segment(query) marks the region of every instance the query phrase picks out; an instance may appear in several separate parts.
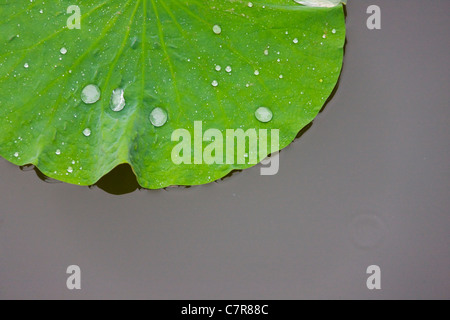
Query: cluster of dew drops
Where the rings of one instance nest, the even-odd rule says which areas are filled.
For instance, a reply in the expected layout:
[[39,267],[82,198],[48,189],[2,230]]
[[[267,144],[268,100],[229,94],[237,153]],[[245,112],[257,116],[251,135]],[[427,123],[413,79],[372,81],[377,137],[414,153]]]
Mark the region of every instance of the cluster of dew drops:
[[[95,84],[86,85],[81,92],[81,100],[88,105],[94,104],[101,99],[101,89]],[[124,91],[122,88],[118,88],[112,91],[110,99],[110,107],[113,112],[120,112],[125,108],[126,104],[124,95]],[[167,111],[159,107],[155,107],[151,112],[149,116],[149,120],[153,126],[157,128],[165,125],[169,119]],[[255,111],[255,118],[262,123],[267,123],[273,120],[273,113],[268,107],[260,106]],[[214,25],[212,29],[215,35],[219,35],[222,33],[222,29],[220,25]],[[86,137],[90,137],[92,133],[91,128],[85,128],[81,133]],[[66,55],[69,51],[64,47],[59,50],[62,55]],[[212,87],[218,87],[219,83],[216,79],[211,82]],[[232,66],[227,66],[223,69],[228,73],[232,72]],[[222,66],[218,65],[215,65],[214,69],[218,72],[222,71]],[[73,168],[68,166],[66,175],[73,173]],[[299,44],[299,39],[295,38],[291,41],[295,44]],[[255,70],[253,75],[259,76],[261,71]],[[269,50],[268,48],[264,50],[264,55],[269,55]],[[26,62],[23,67],[27,69],[31,66]],[[61,155],[61,150],[59,149],[54,153],[57,155]],[[15,151],[14,157],[19,158],[19,153]],[[248,7],[253,7],[253,3],[249,1]],[[332,33],[336,34],[336,29],[332,29]],[[322,38],[326,39],[326,34],[324,34]],[[279,75],[280,79],[282,79],[284,75]],[[73,73],[70,69],[68,73]],[[72,161],[72,165],[77,162]],[[248,88],[251,85],[247,84]]]

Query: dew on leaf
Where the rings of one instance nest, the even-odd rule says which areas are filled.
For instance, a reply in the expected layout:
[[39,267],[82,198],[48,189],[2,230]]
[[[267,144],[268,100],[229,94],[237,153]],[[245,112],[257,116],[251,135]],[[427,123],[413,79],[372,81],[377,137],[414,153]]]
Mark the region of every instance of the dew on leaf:
[[153,126],[157,127],[161,127],[166,123],[168,119],[168,115],[166,111],[158,107],[154,109],[151,111],[149,119]]
[[101,95],[99,87],[95,85],[91,84],[89,85],[88,85],[82,90],[81,94],[81,98],[83,102],[87,104],[91,104],[95,103],[100,99],[100,95]]
[[213,28],[213,32],[216,34],[221,34],[222,30],[220,26],[218,25],[214,25]]
[[117,112],[122,111],[124,108],[126,104],[126,102],[124,96],[124,90],[120,88],[113,90],[110,102],[110,107],[112,111]]
[[272,120],[273,116],[273,114],[271,110],[265,107],[259,107],[255,112],[255,117],[256,117],[258,121],[265,123],[269,122]]
[[83,130],[83,135],[87,137],[89,137],[91,134],[91,130],[88,128],[87,128]]

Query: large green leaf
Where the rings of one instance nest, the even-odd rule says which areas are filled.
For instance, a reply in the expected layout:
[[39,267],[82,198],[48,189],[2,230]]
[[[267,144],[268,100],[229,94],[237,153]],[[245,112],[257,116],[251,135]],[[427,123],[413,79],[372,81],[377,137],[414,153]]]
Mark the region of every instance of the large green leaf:
[[[130,163],[142,187],[159,188],[171,185],[197,185],[220,179],[234,169],[245,169],[253,164],[174,164],[170,156],[176,143],[170,139],[174,130],[184,128],[193,133],[194,121],[203,121],[203,129],[216,128],[223,132],[227,129],[280,129],[280,149],[291,143],[301,129],[314,119],[335,87],[342,67],[345,26],[343,5],[332,7],[306,7],[292,0],[255,0],[251,2],[238,0],[88,0],[76,1],[0,0],[0,155],[16,165],[34,164],[47,176],[70,183],[84,185],[93,184],[119,164]],[[101,89],[101,99],[93,104],[85,104],[81,98],[82,91],[90,83]],[[76,3],[81,9],[81,29],[69,29],[67,7]],[[119,112],[110,109],[111,93],[118,88],[123,88],[126,106]],[[154,108],[160,108],[168,113],[168,122],[160,127],[153,126],[148,117]],[[263,105],[273,112],[273,120],[264,124],[256,119],[255,110]],[[219,64],[222,71],[215,71]],[[224,69],[231,66],[231,73]]]

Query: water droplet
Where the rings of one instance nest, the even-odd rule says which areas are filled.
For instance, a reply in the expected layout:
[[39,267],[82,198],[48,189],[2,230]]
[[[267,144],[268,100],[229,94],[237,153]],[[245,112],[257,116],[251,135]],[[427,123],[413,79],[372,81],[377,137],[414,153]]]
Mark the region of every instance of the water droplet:
[[265,123],[269,122],[272,120],[273,116],[273,114],[271,110],[265,107],[260,107],[256,110],[255,115],[258,121]]
[[333,29],[332,32],[334,35],[336,33],[336,29]]
[[260,74],[259,70],[255,70],[254,75],[258,76]]
[[251,2],[249,2],[248,5],[248,7],[252,8],[253,7],[253,3]]
[[299,42],[298,38],[294,38],[296,39],[293,39],[293,43],[296,44]]
[[60,49],[60,53],[63,55],[65,55],[67,53],[67,49],[63,47],[63,48]]
[[221,34],[222,30],[220,26],[218,25],[214,25],[213,28],[213,32],[216,34]]
[[138,37],[133,37],[131,40],[131,47],[132,49],[136,49],[140,46],[140,42]]
[[29,68],[29,64],[27,63],[25,63],[24,66],[24,68]]
[[87,104],[91,104],[95,103],[100,99],[100,95],[101,95],[99,87],[95,85],[91,84],[89,85],[88,85],[82,90],[81,97],[82,101]]
[[18,158],[19,157],[19,153],[17,152],[15,152],[14,155],[14,157]]
[[231,66],[227,66],[225,70],[226,72],[230,73],[232,70]]
[[211,83],[213,87],[217,87],[219,84],[217,80],[215,80]]
[[154,109],[153,110],[150,115],[150,121],[154,127],[161,127],[166,123],[168,119],[168,115],[166,111],[158,107]]
[[73,173],[73,168],[72,167],[68,167],[67,172],[69,173]]
[[215,68],[215,70],[219,72],[220,70],[221,72],[221,68],[222,69],[220,65],[217,65]]
[[88,128],[87,128],[83,130],[83,135],[87,137],[89,137],[91,134],[91,130]]
[[126,102],[124,98],[124,90],[120,88],[113,90],[110,102],[110,107],[112,111],[117,112],[118,112],[124,109]]

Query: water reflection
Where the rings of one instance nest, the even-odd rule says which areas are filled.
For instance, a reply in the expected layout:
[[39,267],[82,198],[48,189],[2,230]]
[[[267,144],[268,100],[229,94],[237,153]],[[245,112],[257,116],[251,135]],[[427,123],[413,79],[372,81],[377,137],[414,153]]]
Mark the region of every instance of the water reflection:
[[[103,177],[95,184],[88,188],[98,188],[108,193],[115,195],[122,195],[126,194],[131,193],[141,188],[137,181],[136,177],[130,166],[126,163],[115,168],[110,172]],[[21,166],[20,169],[23,171],[34,171],[38,178],[45,182],[50,183],[63,183],[63,182],[50,178],[41,172],[38,168],[33,165],[29,165],[25,166]]]
[[127,164],[123,164],[118,166],[99,180],[99,181],[90,188],[97,187],[108,193],[116,195],[121,195],[131,193],[141,188],[131,167]]

